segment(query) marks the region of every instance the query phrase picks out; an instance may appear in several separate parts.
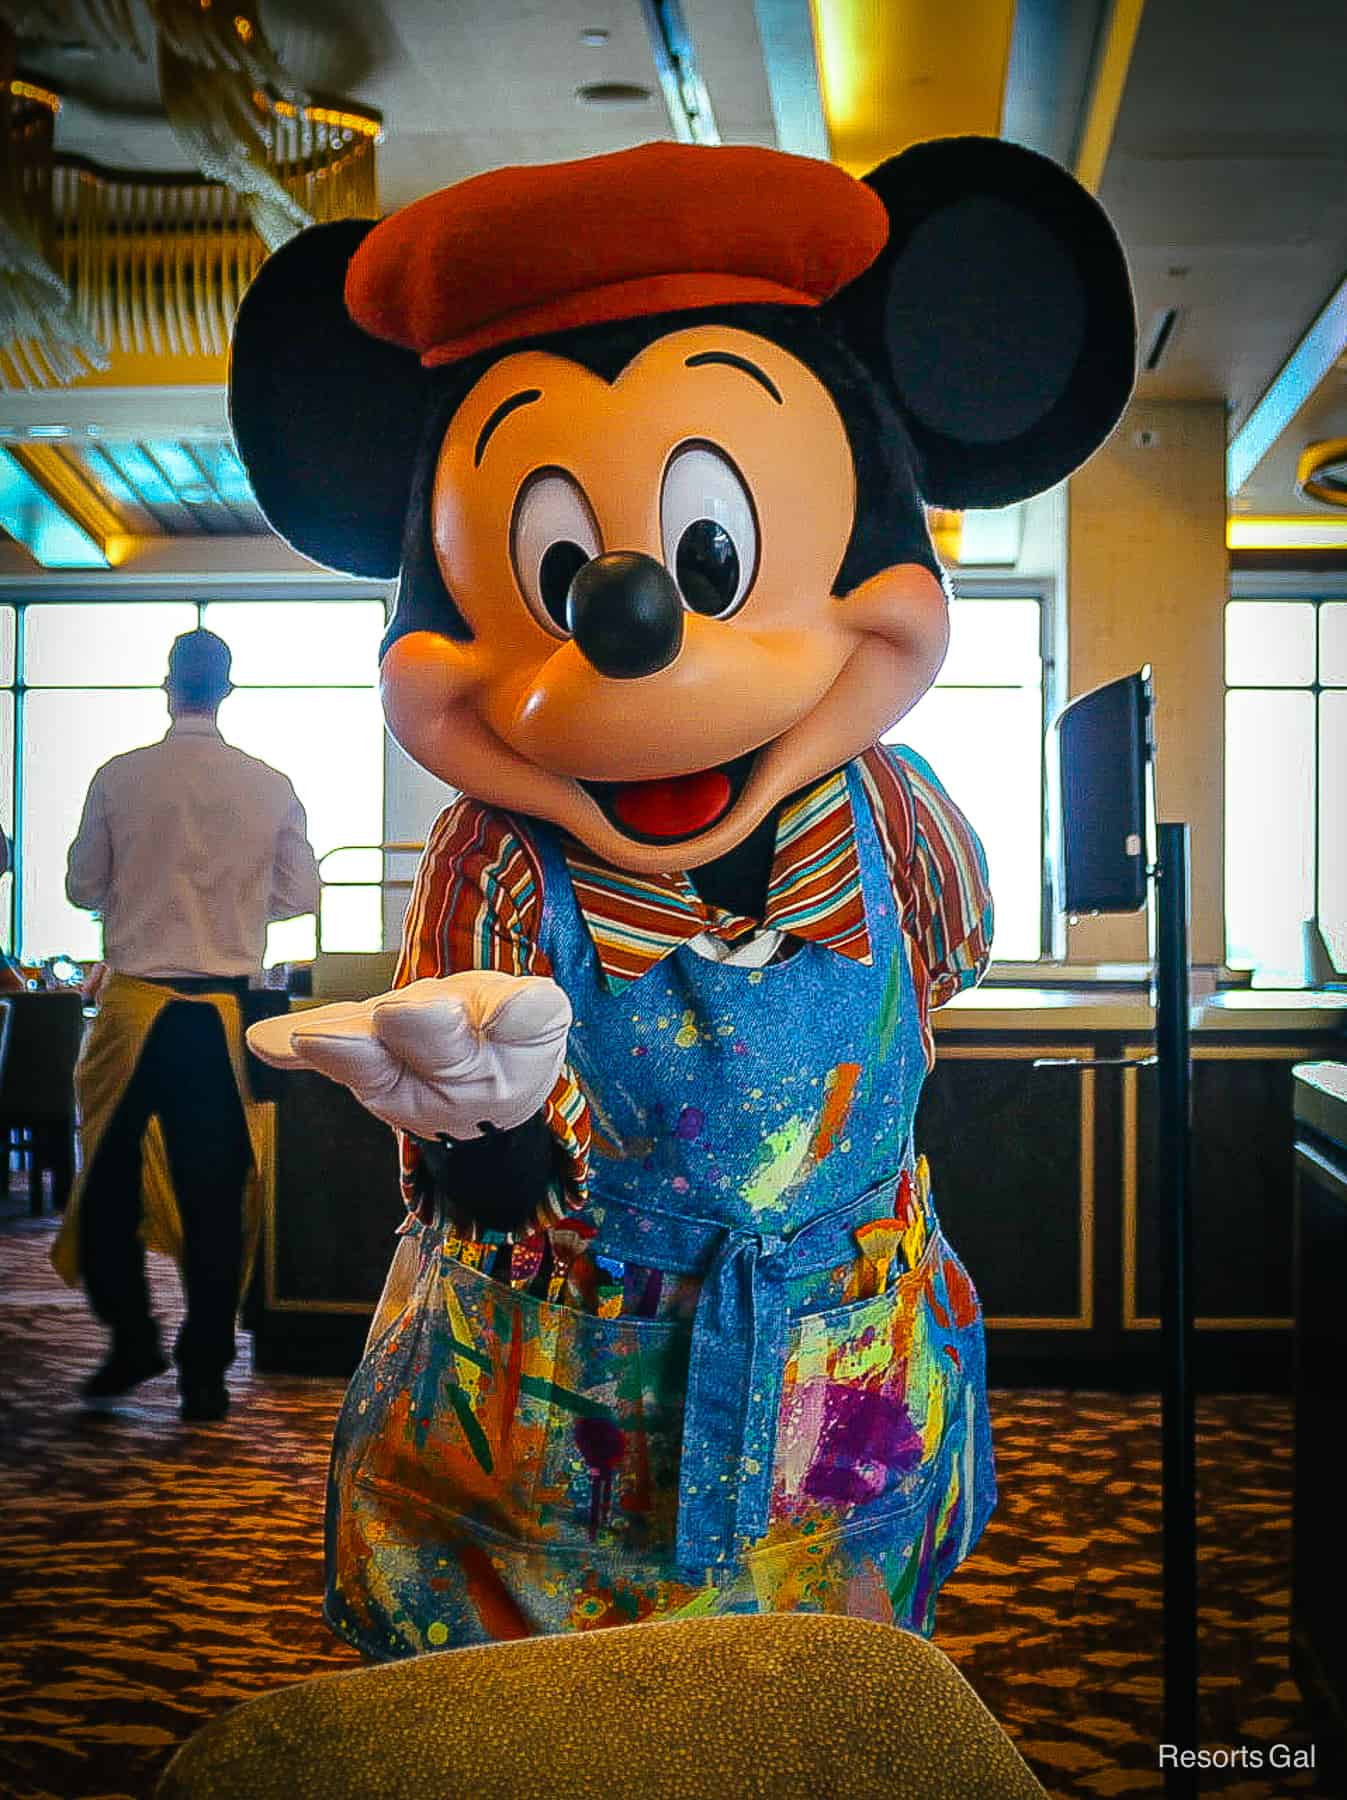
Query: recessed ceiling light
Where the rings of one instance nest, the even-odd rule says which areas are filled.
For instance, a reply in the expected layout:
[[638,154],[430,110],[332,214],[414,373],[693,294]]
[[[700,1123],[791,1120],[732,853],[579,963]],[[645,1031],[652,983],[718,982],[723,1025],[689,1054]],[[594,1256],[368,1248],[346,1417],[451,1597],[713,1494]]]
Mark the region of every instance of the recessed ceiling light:
[[1307,444],[1299,457],[1296,478],[1297,496],[1340,508],[1347,508],[1347,437]]
[[609,40],[610,34],[608,30],[603,28],[585,28],[580,33],[580,41],[584,46],[592,48],[602,48]]
[[640,84],[614,81],[585,84],[576,90],[576,99],[586,105],[610,108],[632,107],[645,104],[653,99],[653,90]]

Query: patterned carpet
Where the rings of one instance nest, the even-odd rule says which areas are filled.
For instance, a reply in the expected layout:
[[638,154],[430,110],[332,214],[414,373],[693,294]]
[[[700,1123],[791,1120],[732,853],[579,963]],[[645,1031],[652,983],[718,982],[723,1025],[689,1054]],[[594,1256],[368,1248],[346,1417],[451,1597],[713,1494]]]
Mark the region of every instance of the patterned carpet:
[[[251,1376],[244,1361],[230,1374],[235,1410],[219,1425],[183,1426],[170,1377],[154,1381],[103,1414],[82,1410],[75,1390],[101,1352],[101,1335],[78,1296],[60,1287],[47,1265],[51,1222],[11,1218],[0,1227],[0,1794],[18,1799],[147,1796],[168,1756],[199,1724],[247,1697],[357,1660],[321,1623],[321,1509],[328,1437],[342,1390],[337,1382]],[[944,1591],[937,1639],[1005,1726],[1052,1795],[1093,1800],[1160,1791],[1159,1409],[1153,1398],[1005,1390],[993,1396],[1002,1501],[977,1553]],[[1307,1740],[1285,1654],[1289,1577],[1290,1409],[1283,1399],[1222,1398],[1200,1406],[1202,1737],[1207,1746],[1302,1744]],[[1200,1792],[1242,1800],[1334,1794],[1323,1775],[1206,1774]],[[154,1283],[163,1320],[177,1315],[173,1270],[156,1262]]]

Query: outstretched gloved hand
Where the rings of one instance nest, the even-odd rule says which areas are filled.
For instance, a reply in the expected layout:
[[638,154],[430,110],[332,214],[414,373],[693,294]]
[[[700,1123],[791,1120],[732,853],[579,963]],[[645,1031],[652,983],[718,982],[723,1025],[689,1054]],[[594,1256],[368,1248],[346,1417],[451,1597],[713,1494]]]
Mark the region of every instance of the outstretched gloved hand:
[[544,1104],[562,1068],[572,1013],[566,994],[549,978],[470,969],[443,978],[427,978],[363,1002],[334,1004],[258,1022],[247,1031],[248,1047],[263,1061],[277,1068],[315,1070],[344,1084],[372,1114],[421,1138],[476,1139],[485,1125],[504,1131],[525,1123]]

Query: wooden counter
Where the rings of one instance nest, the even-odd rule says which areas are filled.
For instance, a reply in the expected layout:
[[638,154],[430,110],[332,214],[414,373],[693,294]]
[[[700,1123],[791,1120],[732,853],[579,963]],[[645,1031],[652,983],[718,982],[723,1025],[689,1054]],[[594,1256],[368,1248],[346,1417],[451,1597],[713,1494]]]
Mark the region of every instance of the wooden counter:
[[[983,986],[936,1013],[937,1062],[918,1112],[918,1140],[930,1158],[941,1218],[980,1290],[989,1325],[989,1363],[993,1379],[1117,1388],[1154,1386],[1159,1382],[1160,1222],[1154,1167],[1154,1071],[1143,1064],[1153,1049],[1153,1013],[1139,988],[1061,990]],[[1305,1059],[1331,1057],[1347,1036],[1347,994],[1235,990],[1203,998],[1193,1005],[1194,1277],[1197,1316],[1196,1379],[1207,1390],[1285,1391],[1291,1364],[1293,1175],[1292,1069]]]
[[[1121,1388],[1156,1385],[1159,1367],[1158,1210],[1153,1168],[1153,1071],[1136,1063],[1152,1051],[1153,1015],[1141,990],[983,987],[936,1013],[937,1061],[918,1112],[918,1143],[931,1160],[938,1209],[984,1300],[993,1381]],[[1195,1243],[1199,1382],[1208,1388],[1285,1389],[1291,1375],[1293,1151],[1291,1073],[1295,1063],[1333,1057],[1347,1036],[1347,995],[1237,991],[1201,1000],[1194,1013]],[[332,1083],[308,1074],[289,1077],[277,1111],[276,1175],[250,1314],[260,1368],[344,1372],[354,1367],[402,1217],[392,1134]],[[1075,1058],[1103,1066],[1062,1066]]]
[[[975,1030],[1047,1033],[1056,1031],[1117,1032],[1146,1036],[1153,1032],[1154,1015],[1145,993],[1138,989],[1092,988],[1081,990],[984,985],[959,996],[933,1016],[937,1035]],[[1191,1023],[1194,1034],[1306,1032],[1311,1034],[1347,1032],[1347,993],[1239,989],[1225,991],[1199,1000],[1193,1006]]]

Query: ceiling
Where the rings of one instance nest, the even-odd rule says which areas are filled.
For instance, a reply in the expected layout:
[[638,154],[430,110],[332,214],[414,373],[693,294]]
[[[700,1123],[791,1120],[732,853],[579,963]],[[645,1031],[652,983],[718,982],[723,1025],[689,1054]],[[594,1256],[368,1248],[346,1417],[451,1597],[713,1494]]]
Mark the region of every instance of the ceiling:
[[[1145,0],[1099,189],[1130,254],[1145,353],[1170,308],[1174,311],[1162,356],[1138,381],[1143,399],[1225,401],[1237,432],[1347,271],[1347,33],[1315,0]],[[274,51],[300,84],[378,109],[386,125],[378,163],[381,204],[388,211],[437,187],[499,164],[569,159],[672,134],[648,28],[651,0],[260,0],[260,19]],[[1087,0],[1006,0],[1005,132],[1069,160],[1079,136],[1108,5]],[[770,144],[779,141],[783,87],[781,44],[808,38],[808,0],[682,0],[682,11],[722,140]],[[170,169],[190,166],[159,109],[154,67],[132,56],[24,47],[19,66],[64,93],[57,146],[117,167]],[[1347,360],[1331,371],[1232,498],[1235,510],[1292,513],[1294,464],[1302,444],[1317,436],[1347,436]],[[922,116],[930,117],[930,83],[959,82],[960,40],[946,23],[936,71],[923,74]],[[649,98],[604,107],[579,103],[576,90],[598,82],[643,87]],[[918,0],[850,7],[875,32],[896,15],[940,14]],[[814,0],[817,21],[837,0]]]
[[[1235,435],[1347,271],[1347,30],[1308,0],[1147,0],[1100,193],[1126,244],[1136,289],[1143,352],[1167,308],[1179,314],[1157,371],[1139,375],[1138,395],[1158,399],[1225,399]],[[1325,510],[1294,495],[1295,464],[1302,446],[1322,436],[1347,436],[1347,361],[1340,361],[1232,498],[1233,510],[1263,513]]]
[[[379,153],[380,199],[390,211],[430,191],[491,167],[583,157],[671,134],[639,0],[261,0],[261,22],[276,56],[300,84],[321,92],[340,93],[382,113],[387,131]],[[50,78],[68,100],[58,121],[58,147],[129,167],[187,168],[192,166],[160,116],[153,66],[124,54],[88,55],[46,50],[23,55],[24,69]],[[773,117],[752,0],[684,0],[683,9],[709,86],[721,135],[731,141],[773,144]],[[648,88],[646,102],[596,106],[577,103],[576,89],[601,82]],[[142,0],[135,0],[145,24],[143,41],[153,42]],[[581,37],[602,32],[607,36],[592,48]]]

